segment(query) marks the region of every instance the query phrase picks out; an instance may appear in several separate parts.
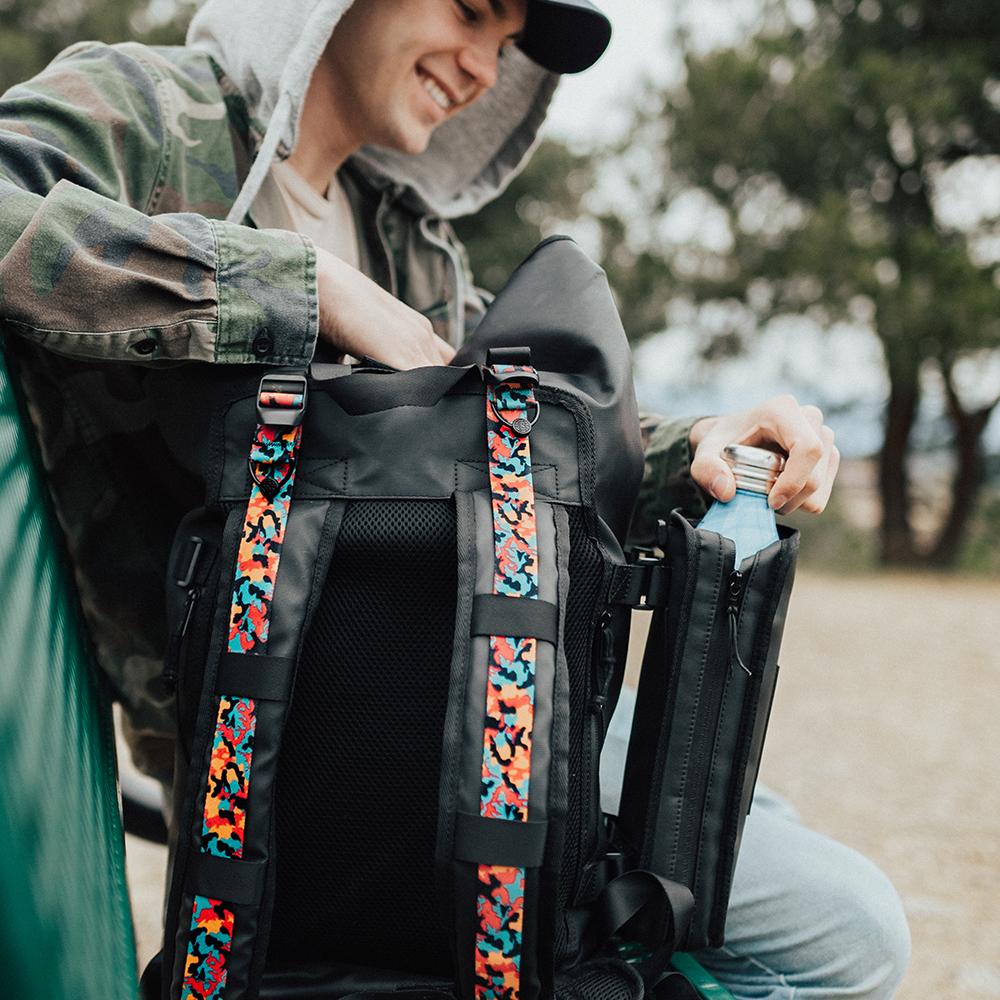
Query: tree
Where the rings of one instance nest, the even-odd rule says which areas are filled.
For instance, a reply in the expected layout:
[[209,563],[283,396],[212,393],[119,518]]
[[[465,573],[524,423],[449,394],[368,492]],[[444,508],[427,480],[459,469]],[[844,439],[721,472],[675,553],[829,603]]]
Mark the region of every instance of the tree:
[[164,6],[152,0],[116,0],[112,3],[84,0],[0,0],[0,93],[39,72],[64,48],[80,40],[98,40],[110,43],[133,40],[156,44],[178,44],[183,42],[186,25],[196,4],[191,0],[178,0],[168,5],[164,16],[156,16],[156,11]]
[[[1000,348],[1000,218],[980,219],[976,227],[950,225],[940,195],[958,168],[999,166],[987,157],[1000,155],[1000,22],[994,0],[859,0],[813,0],[809,9],[776,1],[766,4],[757,30],[740,45],[704,53],[683,36],[685,80],[657,94],[617,156],[639,147],[653,152],[656,166],[646,166],[638,184],[653,219],[660,218],[681,198],[697,197],[727,224],[723,247],[690,241],[675,245],[651,235],[630,249],[618,222],[605,220],[606,235],[619,246],[606,265],[625,303],[642,303],[625,321],[634,334],[661,329],[668,305],[687,295],[697,303],[728,302],[733,320],[722,344],[740,344],[739,329],[756,328],[780,314],[806,313],[825,326],[844,319],[869,321],[883,348],[889,387],[878,479],[882,503],[881,558],[887,564],[950,565],[956,558],[985,475],[981,435],[1000,397],[972,401],[965,387],[970,370]],[[919,549],[912,528],[908,456],[926,367],[936,367],[945,386],[955,465],[949,508],[931,547]],[[649,186],[649,176],[668,179]]]

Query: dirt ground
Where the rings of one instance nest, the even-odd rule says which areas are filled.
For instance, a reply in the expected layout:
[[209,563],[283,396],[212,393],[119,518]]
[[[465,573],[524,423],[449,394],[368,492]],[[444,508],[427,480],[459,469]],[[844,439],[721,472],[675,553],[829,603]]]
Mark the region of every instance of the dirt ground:
[[[897,1000],[970,1000],[1000,996],[1000,793],[996,777],[1000,756],[995,743],[1000,717],[1000,583],[917,576],[829,577],[800,573],[792,599],[781,659],[782,668],[762,770],[762,779],[795,802],[806,822],[867,854],[889,874],[902,896],[913,936],[913,961]],[[129,837],[127,854],[141,964],[158,946],[163,850]]]

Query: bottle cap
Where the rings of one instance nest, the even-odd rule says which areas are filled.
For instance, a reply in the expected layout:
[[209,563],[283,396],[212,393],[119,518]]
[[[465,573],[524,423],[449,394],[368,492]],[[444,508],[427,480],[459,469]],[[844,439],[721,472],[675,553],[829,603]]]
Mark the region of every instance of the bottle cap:
[[731,468],[735,477],[737,489],[749,492],[767,495],[784,467],[786,457],[772,450],[737,444],[730,444],[725,447],[723,454],[724,459]]

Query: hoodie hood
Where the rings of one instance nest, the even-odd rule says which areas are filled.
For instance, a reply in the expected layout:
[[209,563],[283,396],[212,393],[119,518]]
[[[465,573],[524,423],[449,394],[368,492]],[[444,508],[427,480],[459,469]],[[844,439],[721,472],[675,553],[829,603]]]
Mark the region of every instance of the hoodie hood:
[[[404,198],[417,212],[449,219],[470,214],[499,195],[522,168],[536,140],[559,76],[543,69],[514,47],[500,61],[497,84],[475,103],[436,129],[425,152],[415,156],[377,147],[364,147],[350,159],[363,174],[380,186],[399,185]],[[354,0],[208,0],[196,13],[188,29],[187,45],[210,54],[247,101],[259,144],[253,164],[228,218],[235,222],[244,218],[275,158],[286,158],[295,147],[304,97],[315,67],[339,21]]]

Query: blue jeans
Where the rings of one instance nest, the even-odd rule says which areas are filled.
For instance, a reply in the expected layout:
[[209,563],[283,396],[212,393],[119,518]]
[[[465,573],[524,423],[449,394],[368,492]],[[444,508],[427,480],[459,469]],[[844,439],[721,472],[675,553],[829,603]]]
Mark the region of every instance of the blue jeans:
[[[888,1000],[894,995],[910,958],[909,932],[897,893],[883,873],[863,855],[803,826],[790,805],[768,789],[758,788],[746,823],[732,887],[723,948],[701,951],[695,957],[740,1000],[830,1000],[847,997],[856,1000]],[[635,693],[625,688],[612,721],[601,763],[602,799],[605,811],[616,812]]]

